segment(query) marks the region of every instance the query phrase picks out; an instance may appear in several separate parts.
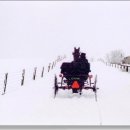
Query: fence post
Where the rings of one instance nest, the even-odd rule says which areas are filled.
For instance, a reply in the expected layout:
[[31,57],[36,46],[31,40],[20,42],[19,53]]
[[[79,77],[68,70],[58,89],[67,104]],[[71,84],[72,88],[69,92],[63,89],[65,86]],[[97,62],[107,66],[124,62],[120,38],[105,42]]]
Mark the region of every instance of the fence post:
[[54,67],[54,61],[51,68],[52,70]]
[[56,59],[54,62],[54,68],[56,65]]
[[34,70],[33,76],[33,80],[37,79],[36,78],[36,75],[37,67],[35,67]]
[[24,84],[25,74],[25,69],[23,69],[22,75],[21,86],[25,85]]
[[49,63],[48,69],[48,73],[50,71],[51,63]]
[[4,95],[5,94],[7,85],[8,73],[5,74],[4,85],[4,92],[1,94]]
[[126,66],[126,72],[128,72],[128,66]]
[[41,75],[41,77],[43,77],[44,71],[44,67],[43,67]]

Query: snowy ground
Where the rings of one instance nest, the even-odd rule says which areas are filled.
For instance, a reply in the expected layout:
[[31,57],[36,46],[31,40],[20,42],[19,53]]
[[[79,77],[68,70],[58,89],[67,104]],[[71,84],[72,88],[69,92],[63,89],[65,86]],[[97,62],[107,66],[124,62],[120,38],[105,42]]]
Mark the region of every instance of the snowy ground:
[[[57,63],[56,67],[48,73],[46,69],[43,78],[40,77],[40,70],[37,76],[37,80],[33,81],[31,76],[28,75],[30,78],[29,82],[25,82],[25,86],[20,86],[18,80],[16,84],[15,78],[10,81],[7,87],[7,91],[5,95],[0,95],[0,125],[129,125],[130,119],[130,105],[129,101],[130,93],[130,81],[129,79],[130,73],[125,72],[113,67],[107,66],[100,62],[92,62],[91,67],[92,73],[98,75],[98,84],[97,84],[100,89],[98,91],[98,102],[95,101],[94,93],[90,91],[84,91],[82,97],[77,94],[71,94],[71,91],[65,90],[67,91],[60,90],[57,97],[54,100],[53,95],[54,74],[58,75],[60,70],[59,67],[63,61],[58,63]],[[30,65],[28,62],[28,67],[34,68],[34,62],[30,62]],[[16,73],[15,73],[7,67],[9,70],[8,71],[16,76]],[[45,63],[39,62],[39,69]],[[34,69],[29,69],[30,75],[31,75]],[[18,68],[13,67],[16,71]],[[4,68],[2,72],[3,73],[5,72]],[[16,89],[11,89],[15,86]],[[64,59],[65,62],[68,59]],[[20,74],[21,71],[19,67]],[[1,83],[2,87],[2,80]]]

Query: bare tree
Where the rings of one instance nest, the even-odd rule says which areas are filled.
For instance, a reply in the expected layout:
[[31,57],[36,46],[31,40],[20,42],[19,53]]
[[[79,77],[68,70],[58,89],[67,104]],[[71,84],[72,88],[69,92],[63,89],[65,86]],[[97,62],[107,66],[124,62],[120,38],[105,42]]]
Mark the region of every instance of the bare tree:
[[111,53],[106,54],[106,58],[107,62],[114,63],[118,64],[121,63],[124,57],[124,54],[122,50],[114,50],[110,52]]

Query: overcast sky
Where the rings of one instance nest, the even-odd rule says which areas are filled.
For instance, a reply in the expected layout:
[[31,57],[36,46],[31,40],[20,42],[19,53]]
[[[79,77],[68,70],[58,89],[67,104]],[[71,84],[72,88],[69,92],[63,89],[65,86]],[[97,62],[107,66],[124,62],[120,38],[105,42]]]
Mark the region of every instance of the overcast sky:
[[130,55],[130,1],[91,1],[93,2],[87,1],[33,1],[0,1],[0,58],[44,58],[44,56],[49,56],[47,57],[56,56],[59,54],[63,54],[71,52],[74,46],[80,47],[82,51],[87,52],[88,57],[95,56],[102,56],[106,53],[112,50],[117,49],[122,49],[126,55]]

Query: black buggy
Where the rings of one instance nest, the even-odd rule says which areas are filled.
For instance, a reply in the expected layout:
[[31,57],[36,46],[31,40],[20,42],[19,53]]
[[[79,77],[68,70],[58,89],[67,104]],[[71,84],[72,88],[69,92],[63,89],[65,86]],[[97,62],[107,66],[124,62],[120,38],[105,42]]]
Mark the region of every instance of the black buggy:
[[93,77],[92,75],[89,75],[89,72],[91,72],[90,68],[90,64],[86,58],[86,54],[84,53],[80,53],[80,48],[76,49],[77,48],[74,48],[73,57],[74,58],[72,62],[66,62],[62,63],[61,68],[61,74],[59,75],[61,78],[61,82],[58,82],[57,77],[55,74],[54,87],[54,96],[55,98],[57,94],[59,89],[64,89],[62,90],[68,89],[72,89],[72,93],[79,93],[81,96],[82,92],[82,89],[87,89],[85,90],[92,89],[95,94],[95,98],[97,102],[97,90],[98,88],[96,87],[97,79],[97,74],[95,77],[94,82],[91,82]]

